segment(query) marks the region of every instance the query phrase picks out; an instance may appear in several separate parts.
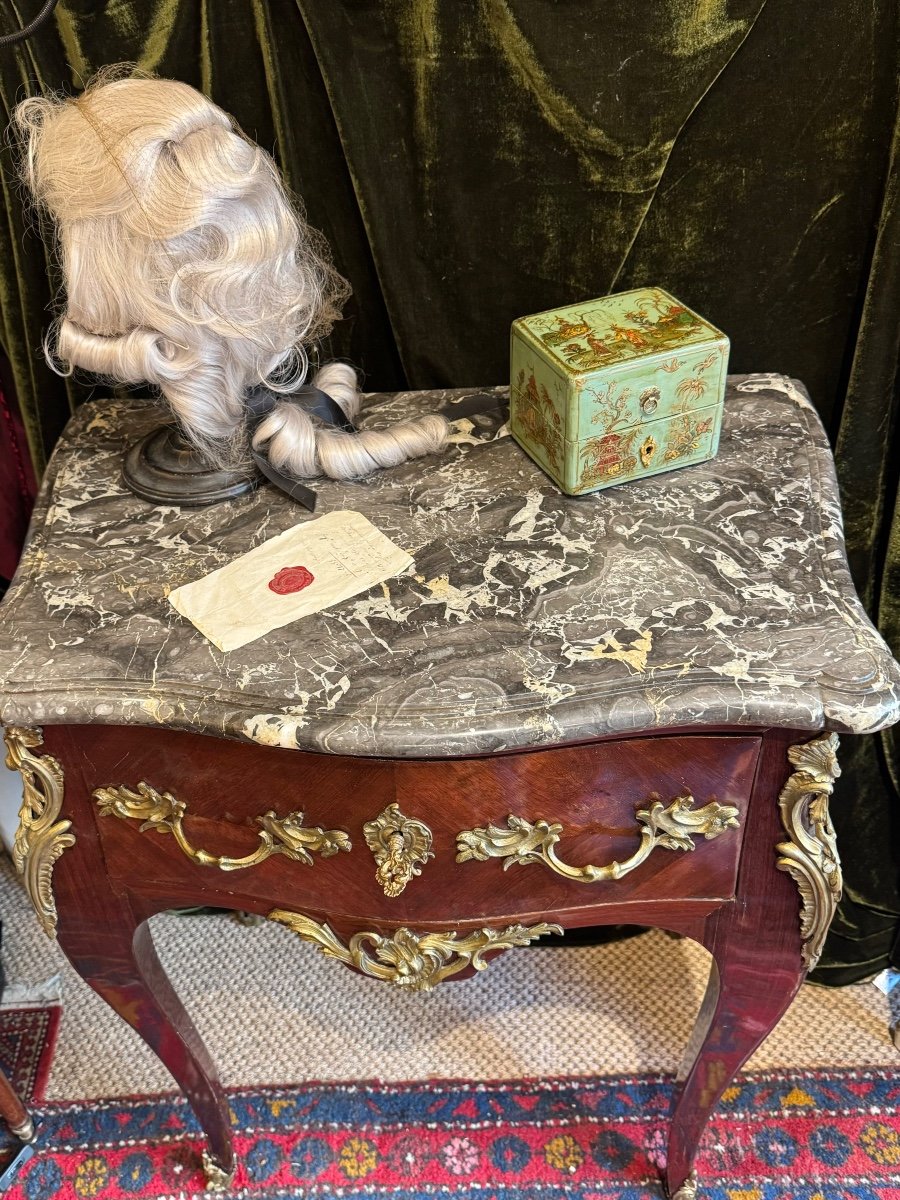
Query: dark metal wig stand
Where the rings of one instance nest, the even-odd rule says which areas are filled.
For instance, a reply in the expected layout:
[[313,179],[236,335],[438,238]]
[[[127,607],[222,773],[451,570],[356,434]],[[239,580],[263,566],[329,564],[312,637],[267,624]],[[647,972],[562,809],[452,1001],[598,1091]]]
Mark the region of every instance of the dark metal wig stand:
[[236,497],[253,489],[257,482],[256,474],[238,470],[220,470],[209,466],[175,424],[164,424],[128,449],[123,462],[123,481],[133,493],[154,504],[187,507],[201,507]]

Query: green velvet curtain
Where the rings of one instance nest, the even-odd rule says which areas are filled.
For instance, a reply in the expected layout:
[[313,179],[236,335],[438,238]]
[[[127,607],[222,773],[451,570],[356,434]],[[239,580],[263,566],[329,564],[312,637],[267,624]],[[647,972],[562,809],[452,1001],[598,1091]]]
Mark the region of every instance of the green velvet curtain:
[[[649,282],[663,285],[731,334],[733,370],[787,372],[807,382],[836,446],[853,571],[861,594],[895,651],[900,651],[900,512],[896,511],[900,436],[896,423],[900,289],[900,209],[897,150],[898,10],[894,0],[657,0],[636,6],[631,0],[63,0],[53,22],[22,47],[0,50],[0,88],[5,109],[36,88],[73,90],[100,65],[126,60],[203,88],[276,156],[354,288],[355,298],[329,349],[361,366],[369,389],[494,383],[507,378],[508,326],[513,316]],[[843,774],[834,805],[848,888],[817,976],[825,983],[854,979],[885,965],[900,913],[898,878],[900,745],[894,735],[845,741]],[[0,218],[0,336],[10,359],[38,467],[87,386],[51,375],[38,352],[56,279],[53,264],[24,215],[8,155],[1,164],[6,216]],[[14,0],[0,9],[0,32],[32,17],[39,0]]]

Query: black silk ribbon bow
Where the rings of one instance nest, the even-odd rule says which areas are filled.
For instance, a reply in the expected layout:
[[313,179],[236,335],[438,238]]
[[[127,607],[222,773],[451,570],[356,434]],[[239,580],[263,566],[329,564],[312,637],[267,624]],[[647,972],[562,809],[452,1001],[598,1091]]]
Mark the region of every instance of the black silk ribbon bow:
[[251,456],[259,472],[282,491],[311,511],[315,509],[317,497],[315,491],[298,480],[277,470],[264,455],[252,447],[252,438],[265,418],[279,405],[285,403],[295,404],[324,425],[350,433],[356,432],[356,428],[348,419],[336,401],[327,393],[311,385],[305,385],[290,394],[279,394],[260,385],[248,394],[245,401],[248,414],[247,426],[251,441]]

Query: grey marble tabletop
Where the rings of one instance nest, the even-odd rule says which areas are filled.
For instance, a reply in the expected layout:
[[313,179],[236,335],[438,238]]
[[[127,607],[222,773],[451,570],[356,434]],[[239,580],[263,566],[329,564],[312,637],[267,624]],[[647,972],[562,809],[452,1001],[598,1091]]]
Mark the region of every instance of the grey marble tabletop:
[[[0,720],[18,724],[85,723],[163,725],[285,747],[364,755],[442,756],[562,743],[610,734],[688,726],[772,726],[860,733],[882,729],[900,717],[900,670],[858,602],[846,565],[836,481],[824,432],[802,386],[780,375],[731,377],[718,457],[710,462],[578,498],[564,497],[506,433],[502,388],[483,391],[484,412],[457,420],[450,450],[353,483],[320,482],[317,515],[348,507],[360,511],[416,560],[408,573],[229,653],[220,652],[167,603],[167,594],[312,515],[267,485],[250,495],[202,510],[155,507],[129,494],[119,479],[123,449],[160,420],[160,410],[149,402],[103,400],[83,406],[67,428],[45,478],[25,556],[0,613]],[[370,424],[436,408],[477,393],[469,389],[370,397],[364,411]]]

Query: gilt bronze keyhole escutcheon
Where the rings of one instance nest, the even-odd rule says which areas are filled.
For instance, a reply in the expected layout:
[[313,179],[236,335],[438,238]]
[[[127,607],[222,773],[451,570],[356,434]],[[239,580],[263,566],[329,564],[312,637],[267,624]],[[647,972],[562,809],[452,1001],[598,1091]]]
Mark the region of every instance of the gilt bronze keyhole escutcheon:
[[391,803],[378,817],[363,826],[366,841],[376,860],[376,879],[383,889],[386,896],[393,898],[399,896],[412,878],[421,874],[421,868],[433,856],[431,830],[423,823],[402,814],[397,803]]

